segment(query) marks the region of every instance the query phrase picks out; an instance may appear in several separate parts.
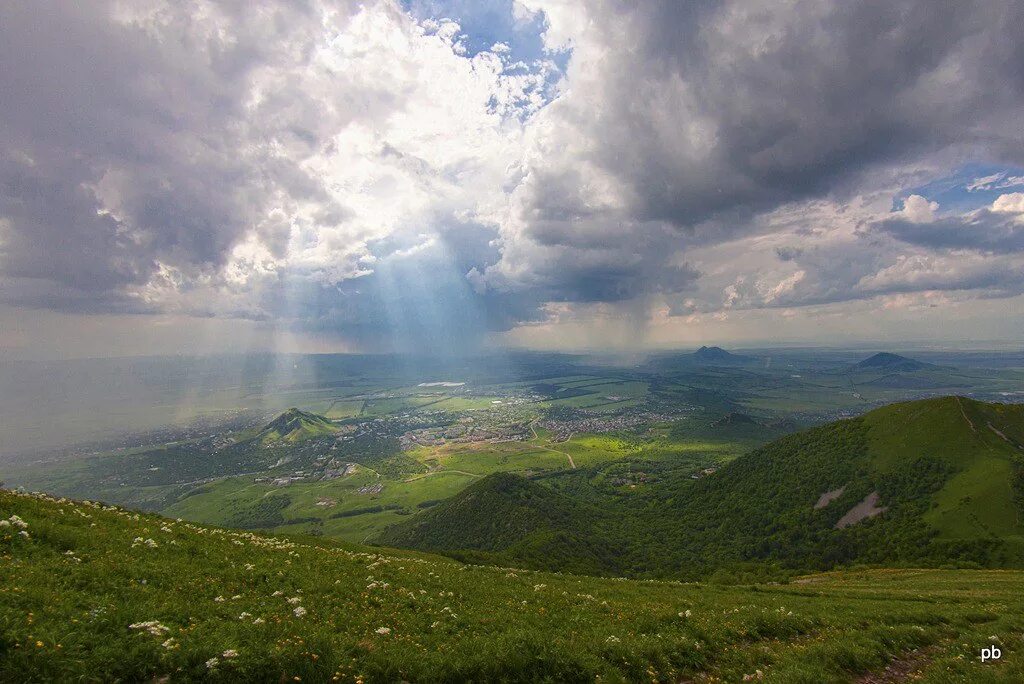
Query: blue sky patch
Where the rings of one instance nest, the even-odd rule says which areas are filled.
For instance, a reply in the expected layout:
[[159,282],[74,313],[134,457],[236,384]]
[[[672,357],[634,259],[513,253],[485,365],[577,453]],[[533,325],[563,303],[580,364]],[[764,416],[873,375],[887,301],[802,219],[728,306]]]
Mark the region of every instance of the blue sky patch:
[[539,59],[552,59],[563,71],[568,58],[568,52],[550,53],[545,51],[541,35],[548,24],[542,12],[527,18],[515,16],[513,0],[401,0],[404,6],[419,22],[428,19],[452,19],[460,24],[469,56],[488,50],[496,43],[504,43],[510,47],[509,56],[512,61],[523,61],[529,63]]
[[940,211],[952,211],[963,212],[989,205],[1002,194],[1017,192],[1024,192],[1024,168],[1019,167],[985,164],[969,164],[958,169],[955,173],[901,193],[894,198],[893,210],[901,208],[906,197],[916,194],[938,203]]

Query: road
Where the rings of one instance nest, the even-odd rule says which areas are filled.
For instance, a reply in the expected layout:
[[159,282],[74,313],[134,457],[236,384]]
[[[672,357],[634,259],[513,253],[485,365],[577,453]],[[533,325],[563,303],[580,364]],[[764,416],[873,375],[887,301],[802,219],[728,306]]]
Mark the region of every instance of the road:
[[[569,453],[538,444],[534,444],[537,448],[562,455],[566,457],[572,469],[576,469],[576,465],[572,457]],[[539,436],[538,436],[534,426],[537,421],[530,422],[530,427],[534,440],[539,440]],[[567,442],[572,436],[572,432],[566,440]]]

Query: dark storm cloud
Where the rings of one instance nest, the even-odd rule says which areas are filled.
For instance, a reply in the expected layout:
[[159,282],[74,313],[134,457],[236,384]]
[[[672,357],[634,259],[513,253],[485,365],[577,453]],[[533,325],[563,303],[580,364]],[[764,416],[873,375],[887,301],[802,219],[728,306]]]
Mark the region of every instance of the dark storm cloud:
[[[591,60],[591,67],[569,70],[569,93],[548,112],[546,145],[528,170],[521,188],[524,244],[513,244],[510,251],[533,266],[512,276],[524,283],[559,281],[563,300],[619,299],[627,293],[680,291],[688,287],[670,253],[771,229],[754,218],[793,201],[854,195],[871,178],[951,150],[1005,162],[1024,160],[1019,114],[1024,105],[1022,44],[1017,27],[1024,24],[1024,6],[1011,2],[934,3],[925,1],[881,2],[606,2],[588,3],[576,23],[574,60]],[[609,256],[603,274],[579,269],[597,250]],[[849,291],[847,282],[823,283],[827,292]],[[651,235],[650,227],[660,221],[678,230]],[[501,284],[500,269],[492,269],[487,279]],[[798,253],[786,251],[778,257],[792,260]]]
[[[258,106],[277,109],[276,115],[253,118],[247,102],[252,77],[263,64],[300,65],[307,62],[320,17],[299,1],[258,8],[247,2],[218,2],[215,19],[195,19],[196,3],[171,3],[154,19],[144,22],[127,15],[133,4],[48,2],[4,3],[0,7],[0,255],[1,274],[37,283],[40,305],[76,309],[83,307],[81,292],[91,293],[90,310],[108,300],[112,309],[124,310],[122,289],[147,283],[156,273],[159,261],[189,274],[214,273],[246,230],[261,228],[267,202],[284,197],[319,202],[337,218],[345,212],[329,202],[318,181],[298,168],[299,153],[288,157],[267,150],[275,137],[300,150],[316,144],[318,131],[302,127],[303,119],[316,120],[300,100],[284,106],[270,98]],[[22,282],[22,301],[32,301],[31,287]],[[60,303],[61,289],[69,295]]]
[[876,229],[907,243],[935,250],[971,250],[994,254],[1010,254],[1024,252],[1024,227],[1019,214],[993,211],[989,209],[981,209],[967,214],[943,217],[931,222],[921,223],[898,219],[882,221],[875,225]]
[[[481,330],[504,330],[542,317],[546,303],[641,302],[660,295],[698,311],[727,306],[794,306],[942,286],[942,271],[920,253],[963,248],[1003,256],[1024,250],[1024,237],[1011,215],[986,210],[920,225],[896,217],[877,224],[839,254],[795,244],[765,252],[791,270],[759,279],[757,262],[738,280],[727,262],[690,265],[688,253],[777,229],[762,216],[791,202],[850,197],[941,156],[1024,165],[1020,112],[1024,110],[1024,5],[1006,0],[942,3],[920,0],[806,2],[597,0],[581,3],[560,19],[552,8],[548,29],[570,38],[572,55],[559,96],[534,116],[503,121],[526,149],[508,165],[503,187],[508,206],[489,198],[482,209],[458,193],[485,175],[461,153],[481,139],[471,131],[455,142],[438,134],[437,145],[456,147],[451,166],[390,140],[388,122],[412,87],[395,72],[350,73],[313,62],[326,36],[319,2],[167,2],[159,13],[133,17],[134,3],[0,3],[0,295],[11,303],[77,311],[159,311],[160,303],[145,290],[166,285],[185,293],[222,276],[234,248],[251,235],[281,264],[228,281],[223,307],[179,303],[184,312],[285,320],[313,330],[341,330],[367,345],[383,337],[456,345]],[[316,232],[348,222],[353,212],[334,198],[347,191],[380,200],[416,183],[415,217],[391,217],[379,233],[364,227],[342,236]],[[373,143],[342,161],[401,171],[330,186],[331,164],[304,165],[312,156],[331,157],[338,133],[363,122]],[[286,263],[301,213],[303,249],[318,253]],[[947,282],[953,288],[983,280],[981,265]],[[329,274],[336,253],[363,266]],[[892,245],[915,248],[914,258],[897,263]],[[704,278],[719,278],[716,293],[701,288]],[[504,146],[479,147],[480,158]]]
[[[610,1],[587,4],[587,17],[595,23],[591,39],[608,51],[602,58],[606,68],[591,84],[595,90],[578,98],[590,115],[571,109],[564,119],[593,151],[587,157],[632,191],[631,216],[639,220],[664,220],[686,227],[721,212],[745,206],[761,211],[787,201],[829,193],[878,164],[897,163],[965,142],[995,157],[1020,156],[1022,139],[1016,114],[1021,107],[1022,42],[1017,27],[1024,23],[1024,6],[1011,2],[934,3],[922,1],[780,3],[776,2],[682,3],[671,1],[628,3]],[[580,210],[579,194],[566,190],[561,178],[575,170],[557,167],[537,185],[535,206],[545,218],[559,219]]]

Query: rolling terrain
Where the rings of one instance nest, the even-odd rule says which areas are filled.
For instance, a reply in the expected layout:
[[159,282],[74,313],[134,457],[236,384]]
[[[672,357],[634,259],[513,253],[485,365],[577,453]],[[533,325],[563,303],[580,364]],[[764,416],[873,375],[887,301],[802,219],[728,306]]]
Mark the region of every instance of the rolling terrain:
[[523,563],[549,569],[586,567],[589,572],[689,578],[750,567],[800,570],[825,569],[848,563],[939,566],[951,563],[998,567],[1024,567],[1024,526],[1021,522],[1024,486],[1024,407],[950,397],[891,405],[857,417],[780,438],[714,471],[688,478],[669,477],[648,486],[642,496],[617,497],[581,473],[528,482],[513,475],[484,479],[454,498],[386,530],[377,540],[382,544],[445,552],[464,558]]
[[270,445],[280,442],[294,443],[313,438],[333,435],[339,432],[339,428],[326,417],[294,408],[290,408],[278,416],[261,430],[255,438],[263,445]]
[[[16,486],[120,504],[205,523],[366,541],[393,523],[406,521],[494,473],[513,473],[542,482],[570,497],[614,511],[661,507],[672,482],[686,489],[708,469],[718,468],[741,454],[799,429],[861,414],[890,402],[946,394],[1013,400],[1024,378],[1013,354],[904,356],[891,353],[800,351],[731,351],[707,346],[693,353],[657,355],[642,363],[623,364],[566,355],[524,354],[454,367],[422,359],[413,366],[392,357],[317,355],[289,359],[287,374],[256,359],[252,369],[194,367],[181,360],[134,362],[119,371],[109,362],[75,365],[75,382],[86,371],[111,374],[110,402],[141,372],[158,388],[182,374],[204,377],[204,397],[221,396],[227,415],[193,423],[55,451],[46,449],[0,460],[0,479]],[[111,414],[125,418],[143,407],[174,413],[169,394],[156,401],[137,400]],[[33,415],[57,433],[64,424],[36,405]],[[646,562],[634,572],[654,572],[664,564]],[[238,372],[241,384],[215,392]],[[658,516],[641,530],[658,529]],[[619,572],[619,561],[605,570]]]
[[[596,578],[459,564],[441,557],[298,537],[271,536],[207,527],[99,504],[0,490],[0,680],[24,682],[83,681],[435,682],[440,681],[759,681],[797,683],[892,681],[891,671],[927,682],[1017,682],[1024,678],[1024,573],[1016,571],[860,570],[805,576],[789,584],[745,587]],[[981,663],[980,648],[998,644],[1004,655],[1000,661]]]

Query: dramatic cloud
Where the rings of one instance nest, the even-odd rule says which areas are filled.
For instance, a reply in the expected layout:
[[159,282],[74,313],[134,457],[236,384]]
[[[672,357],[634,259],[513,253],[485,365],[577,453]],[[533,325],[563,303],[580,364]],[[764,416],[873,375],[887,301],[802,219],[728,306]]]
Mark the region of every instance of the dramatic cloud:
[[[504,231],[504,258],[483,279],[501,289],[559,282],[558,300],[608,300],[653,293],[667,295],[672,311],[813,303],[866,296],[854,287],[864,276],[889,266],[884,249],[846,230],[844,216],[858,193],[897,192],[892,179],[951,154],[1010,160],[1020,159],[1022,137],[1015,114],[1022,105],[1020,71],[1022,43],[1012,27],[1021,8],[999,3],[961,3],[949,13],[937,13],[926,3],[642,3],[595,2],[585,4],[535,1],[526,4],[550,17],[549,43],[573,48],[564,94],[536,118]],[[824,260],[783,268],[772,258],[749,260],[728,246],[744,236],[779,231],[771,216],[784,207],[814,206],[817,197],[828,197],[844,208],[803,229],[830,236],[783,246],[794,255],[802,242],[817,242],[802,261]],[[931,212],[928,200],[910,201],[906,212]],[[576,276],[590,264],[599,264],[604,278]],[[716,262],[701,245],[721,244]],[[718,282],[723,269],[732,275],[728,285]],[[1006,245],[1014,231],[990,241]],[[878,208],[860,219],[877,220]]]
[[[44,1],[0,6],[0,301],[9,306],[83,313],[131,313],[244,319],[336,336],[363,348],[455,348],[478,343],[487,333],[620,316],[637,335],[647,323],[682,326],[743,311],[805,309],[876,299],[901,307],[912,296],[993,299],[1021,294],[1024,198],[1020,192],[1024,140],[1019,121],[1024,102],[1024,7],[1008,0],[963,2],[938,10],[926,0],[844,2],[545,0],[367,2],[199,0],[71,3]],[[921,187],[972,162],[986,169],[961,181],[966,208],[944,206]]]
[[1024,253],[1024,193],[1003,194],[990,206],[963,214],[935,218],[930,211],[923,215],[910,217],[899,216],[879,222],[877,228],[906,243],[936,250],[968,250],[992,254]]

